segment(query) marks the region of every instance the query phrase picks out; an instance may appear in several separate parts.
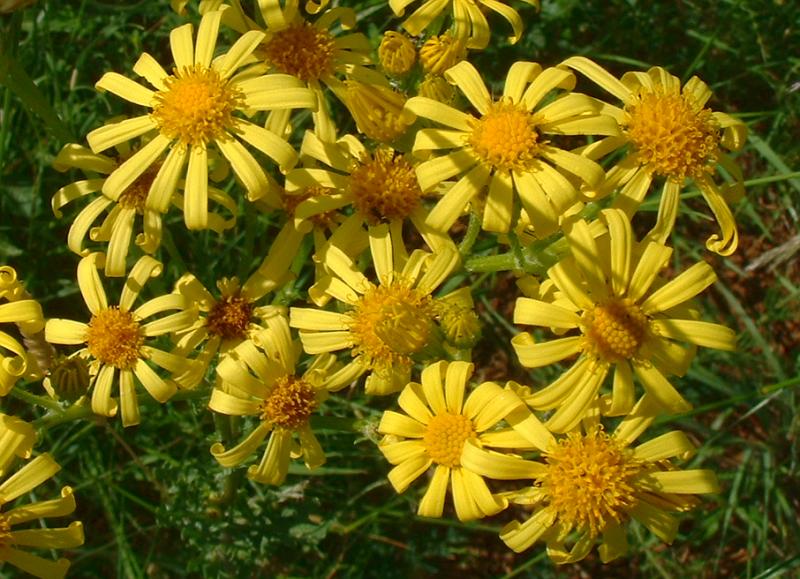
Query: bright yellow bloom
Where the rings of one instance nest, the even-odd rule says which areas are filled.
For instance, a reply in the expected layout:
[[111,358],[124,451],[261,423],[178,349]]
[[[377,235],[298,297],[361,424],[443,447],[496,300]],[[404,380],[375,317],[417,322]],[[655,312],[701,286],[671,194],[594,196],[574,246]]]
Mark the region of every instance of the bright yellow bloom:
[[218,351],[224,354],[263,330],[262,324],[265,319],[284,312],[284,307],[258,304],[262,299],[285,283],[289,275],[289,267],[303,239],[303,234],[290,229],[284,228],[275,239],[267,256],[257,270],[241,285],[238,278],[221,278],[216,284],[220,294],[218,298],[213,296],[194,275],[187,273],[176,282],[174,291],[186,297],[189,303],[203,314],[191,327],[177,333],[178,344],[175,353],[189,356],[202,343],[202,350],[196,359],[202,363],[194,368],[183,387],[192,388],[202,380],[209,364]]
[[[457,516],[462,521],[494,515],[507,507],[507,500],[491,492],[482,477],[509,480],[534,477],[538,465],[514,456],[490,452],[487,447],[507,447],[507,432],[497,430],[496,425],[513,413],[527,412],[523,403],[513,390],[503,388],[492,382],[484,382],[473,390],[464,401],[466,384],[473,371],[473,364],[459,361],[451,362],[440,361],[426,367],[422,372],[421,383],[408,383],[397,399],[405,414],[389,411],[384,412],[378,431],[385,435],[379,444],[379,449],[394,467],[387,477],[398,493],[404,492],[411,483],[435,465],[428,489],[419,504],[417,513],[422,516],[442,517],[446,493],[450,486]],[[480,475],[461,461],[462,453],[469,441],[495,460]]]
[[[707,85],[695,76],[682,87],[679,79],[658,66],[645,72],[628,72],[619,81],[595,63],[583,57],[571,57],[563,63],[577,70],[622,101],[623,108],[608,105],[606,111],[618,120],[623,135],[599,141],[587,148],[586,154],[596,159],[626,145],[630,151],[609,171],[607,180],[598,190],[599,194],[606,195],[619,188],[623,188],[613,204],[632,216],[658,176],[665,179],[657,225],[649,236],[656,241],[665,241],[672,229],[679,205],[679,195],[687,179],[691,179],[700,190],[720,227],[720,233],[712,235],[706,242],[707,249],[723,255],[731,255],[739,244],[735,220],[727,203],[741,199],[744,193],[742,171],[724,150],[737,151],[743,146],[747,137],[747,127],[740,121],[724,113],[706,108],[711,92]],[[720,186],[715,183],[714,176],[720,166],[731,176],[733,181]]]
[[332,143],[324,142],[311,132],[307,132],[300,153],[307,159],[319,161],[318,166],[292,169],[286,176],[286,187],[288,195],[303,196],[315,187],[327,190],[328,194],[310,196],[299,201],[293,211],[295,223],[298,227],[306,220],[340,210],[348,206],[354,208],[354,213],[345,219],[331,237],[331,242],[342,248],[353,245],[357,238],[364,238],[362,226],[367,225],[370,230],[381,224],[388,224],[394,238],[401,239],[403,223],[409,219],[431,248],[435,250],[444,245],[453,245],[447,236],[435,231],[425,223],[427,212],[422,202],[424,196],[413,166],[408,157],[388,147],[379,147],[371,153],[355,136],[348,135]]
[[[45,333],[47,341],[56,344],[85,345],[80,351],[85,351],[91,358],[92,394],[91,404],[93,412],[105,416],[115,416],[118,403],[110,396],[118,375],[123,426],[131,426],[141,422],[136,390],[138,381],[157,402],[166,402],[177,390],[180,378],[172,377],[189,371],[191,364],[185,357],[158,349],[147,343],[160,336],[188,328],[197,318],[198,312],[183,295],[172,294],[156,297],[133,310],[134,303],[147,279],[161,274],[162,264],[147,255],[137,261],[127,278],[117,306],[110,306],[97,269],[103,265],[104,254],[94,253],[83,258],[79,264],[77,278],[81,293],[92,316],[88,324],[65,319],[51,319],[46,322]],[[151,364],[163,369],[171,376],[165,379],[154,370]],[[154,317],[170,310],[178,310],[168,315]]]
[[[22,284],[18,281],[16,271],[8,266],[1,266],[0,271],[0,301],[0,324],[15,324],[23,335],[31,336],[41,331],[44,327],[43,313],[40,305],[35,299],[30,299]],[[5,396],[10,392],[17,380],[28,373],[32,366],[36,366],[35,361],[30,361],[24,346],[8,333],[0,331],[0,397]]]
[[244,141],[274,160],[285,170],[296,164],[297,155],[292,146],[274,133],[244,118],[243,114],[258,111],[317,107],[317,97],[296,79],[286,75],[258,75],[257,67],[240,74],[236,74],[264,38],[263,32],[251,31],[241,36],[226,54],[213,58],[222,11],[207,12],[202,18],[195,43],[191,23],[172,30],[170,41],[175,67],[170,75],[149,54],[144,53],[134,66],[134,71],[144,77],[157,90],[152,90],[117,73],[106,73],[96,84],[97,89],[111,92],[126,100],[151,109],[148,114],[100,127],[89,133],[87,139],[95,154],[144,134],[155,134],[151,140],[111,173],[102,186],[102,192],[115,201],[169,150],[150,186],[145,205],[149,208],[164,213],[172,201],[173,194],[186,166],[184,213],[187,227],[204,229],[207,225],[209,149],[212,145],[221,152],[245,187],[251,200],[263,197],[270,189],[267,175],[259,163],[240,141]]
[[[0,565],[5,562],[29,574],[46,579],[63,578],[71,563],[65,559],[50,561],[20,548],[31,547],[45,550],[74,548],[84,544],[83,524],[78,521],[73,522],[66,528],[42,528],[42,519],[65,516],[74,512],[76,506],[72,489],[68,486],[62,488],[59,498],[5,509],[7,505],[19,497],[32,491],[52,477],[61,468],[48,453],[44,453],[31,460],[0,485]],[[28,459],[36,435],[30,424],[16,418],[0,414],[0,477],[6,474],[16,457]],[[32,522],[31,528],[19,529],[14,527]]]
[[685,412],[692,407],[667,380],[668,375],[684,375],[698,346],[735,350],[735,333],[722,325],[697,320],[698,312],[692,308],[690,300],[717,280],[708,262],[700,261],[669,282],[660,279],[659,274],[667,265],[672,249],[655,242],[635,243],[629,220],[621,210],[609,209],[601,212],[609,233],[595,240],[586,221],[577,221],[565,230],[571,253],[548,270],[549,284],[543,284],[537,299],[522,297],[517,300],[514,316],[514,323],[551,328],[560,336],[572,330],[574,334],[539,343],[527,331],[512,338],[512,345],[524,367],[542,367],[579,354],[572,366],[550,385],[523,398],[529,405],[538,410],[557,409],[546,425],[556,433],[573,429],[594,401],[610,370],[614,369],[612,397],[603,399],[603,414],[618,415],[628,413],[635,399],[634,376],[640,381],[646,392],[668,412]]
[[355,261],[346,255],[336,246],[330,245],[320,258],[333,275],[317,284],[313,291],[322,291],[348,307],[343,313],[295,307],[290,309],[290,325],[299,329],[304,349],[311,354],[349,350],[353,360],[331,378],[330,389],[342,388],[369,371],[366,383],[366,393],[383,395],[398,391],[409,382],[412,364],[416,360],[440,354],[444,337],[438,323],[443,307],[473,307],[468,288],[457,290],[441,298],[434,298],[431,294],[450,274],[459,263],[459,256],[454,247],[444,246],[432,255],[420,250],[407,254],[400,238],[396,238],[386,224],[372,229],[370,244],[377,283],[373,283],[358,270]]
[[[661,407],[646,394],[610,436],[603,429],[596,406],[579,426],[564,436],[555,437],[532,416],[537,425],[520,434],[536,433],[528,438],[543,455],[529,488],[502,494],[504,498],[533,509],[525,522],[511,522],[502,529],[500,537],[513,551],[522,552],[539,540],[546,541],[548,556],[558,564],[570,563],[584,559],[598,540],[600,558],[605,563],[627,553],[626,524],[634,518],[667,543],[671,543],[677,534],[678,521],[671,513],[688,511],[700,502],[696,495],[720,492],[717,479],[712,471],[704,469],[682,470],[672,461],[676,458],[684,460],[694,455],[695,447],[681,431],[672,431],[633,447],[634,440],[653,422]],[[475,448],[466,448],[462,460],[465,466],[481,473],[490,465]]]
[[[320,14],[313,22],[306,18],[301,11],[299,0],[288,0],[282,3],[277,0],[263,0],[258,2],[260,15],[266,25],[262,27],[244,13],[239,0],[235,0],[222,17],[224,22],[242,34],[257,29],[266,35],[253,53],[271,70],[294,76],[315,93],[320,107],[312,114],[315,131],[323,140],[335,140],[337,131],[331,116],[324,87],[328,87],[340,100],[345,101],[345,89],[339,77],[361,70],[364,66],[372,63],[371,55],[372,48],[367,38],[361,33],[337,33],[354,29],[356,22],[356,13],[352,8],[336,7],[323,11],[328,1],[317,3],[307,2],[304,10],[311,14]],[[288,129],[289,111],[276,111],[270,115],[267,126],[280,135]]]
[[259,333],[253,341],[243,342],[216,367],[222,383],[213,390],[209,405],[209,409],[223,414],[237,416],[256,416],[261,422],[239,444],[227,450],[221,443],[214,444],[210,451],[221,465],[228,468],[238,466],[252,455],[269,434],[269,441],[259,464],[248,467],[247,477],[259,483],[279,485],[285,480],[291,458],[303,457],[307,468],[312,469],[325,463],[325,455],[308,422],[327,396],[328,375],[335,361],[333,356],[327,355],[316,357],[302,376],[297,374],[297,364],[301,349],[298,342],[292,341],[287,320],[283,315],[274,315],[265,319],[268,328]]
[[420,61],[425,72],[429,74],[441,75],[447,70],[459,62],[465,59],[467,54],[466,47],[464,40],[460,38],[454,38],[450,33],[446,33],[439,36],[433,36],[426,40],[420,50]]
[[416,60],[416,49],[412,41],[404,34],[393,31],[386,31],[379,46],[378,51],[380,63],[385,72],[393,76],[401,76],[407,74],[412,68]]
[[[162,212],[146,207],[146,200],[152,184],[159,171],[160,163],[155,163],[131,183],[119,196],[116,201],[100,193],[107,179],[133,153],[122,143],[118,148],[118,155],[110,156],[92,153],[89,149],[77,144],[67,144],[59,153],[53,163],[54,168],[62,172],[75,167],[88,172],[99,173],[102,177],[77,181],[58,190],[52,198],[52,208],[57,219],[62,217],[61,208],[76,199],[94,197],[79,213],[69,230],[67,244],[72,251],[85,257],[90,251],[82,246],[87,236],[93,241],[108,242],[104,274],[113,277],[124,276],[127,270],[126,263],[137,222],[139,231],[135,236],[135,244],[146,253],[153,254],[160,246],[162,235]],[[217,213],[208,213],[206,227],[220,233],[235,225],[236,203],[230,196],[218,188],[208,186],[208,197],[232,216],[226,217]],[[172,203],[184,209],[184,197],[175,191],[172,197]],[[102,213],[107,214],[98,227],[92,226]],[[184,184],[180,181],[177,188],[182,189]]]
[[[481,49],[486,47],[490,38],[490,29],[483,11],[487,8],[497,13],[512,25],[513,34],[509,39],[510,43],[515,43],[519,40],[523,27],[522,19],[516,11],[501,0],[452,0],[451,10],[453,15],[455,36],[466,40],[468,48]],[[413,36],[420,35],[445,9],[449,0],[422,0],[422,5],[403,21],[402,26]],[[389,4],[396,16],[402,16],[406,8],[417,0],[389,0]],[[521,0],[538,8],[539,0]]]
[[[409,99],[406,109],[446,127],[419,130],[414,145],[414,154],[451,149],[448,153],[423,162],[416,168],[423,191],[459,175],[457,182],[438,203],[426,220],[430,226],[441,231],[449,229],[470,201],[488,186],[488,195],[483,213],[483,229],[495,232],[507,232],[512,224],[515,191],[540,236],[547,236],[555,232],[564,213],[579,201],[579,195],[573,180],[596,186],[605,178],[602,168],[587,158],[554,146],[547,140],[546,135],[613,134],[619,131],[613,118],[597,114],[600,104],[584,94],[567,93],[574,85],[574,74],[562,68],[543,69],[536,63],[518,62],[509,69],[502,97],[493,99],[476,69],[465,60],[447,71],[444,76],[460,89],[478,112],[478,117],[422,96]],[[555,99],[544,99],[555,89],[563,89]]]

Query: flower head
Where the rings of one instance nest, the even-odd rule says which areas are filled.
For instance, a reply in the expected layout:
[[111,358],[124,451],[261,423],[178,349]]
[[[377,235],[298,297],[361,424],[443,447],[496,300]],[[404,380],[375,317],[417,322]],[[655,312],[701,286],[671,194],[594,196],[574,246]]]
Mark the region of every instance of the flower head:
[[[71,487],[62,487],[60,498],[5,508],[16,499],[36,489],[53,476],[61,468],[48,453],[44,453],[29,461],[0,485],[0,563],[5,562],[29,574],[46,579],[64,577],[70,565],[68,559],[49,560],[22,549],[28,547],[45,550],[75,548],[85,543],[82,523],[78,521],[73,522],[66,528],[42,528],[44,519],[69,515],[75,511],[75,501]],[[16,418],[0,414],[0,477],[7,472],[16,458],[28,459],[35,436],[33,429],[30,425]],[[24,524],[32,528],[20,529]]]
[[401,33],[393,31],[386,31],[382,39],[378,49],[379,60],[384,71],[393,76],[402,76],[409,72],[415,63],[417,54],[415,46],[409,38]]
[[[210,451],[221,465],[227,467],[237,466],[249,458],[268,435],[269,440],[260,463],[249,467],[248,477],[260,483],[280,485],[287,475],[290,458],[303,457],[306,465],[310,470],[325,463],[325,455],[308,422],[328,394],[326,384],[335,359],[329,355],[316,357],[303,375],[297,374],[297,363],[301,350],[298,343],[292,341],[286,317],[276,314],[266,319],[267,327],[252,341],[243,342],[234,349],[234,355],[224,358],[216,369],[221,382],[212,393],[209,406],[213,411],[235,416],[253,416],[259,420],[258,426],[240,443],[227,451],[221,442],[214,444]],[[299,438],[299,446],[293,441]]]
[[[459,520],[470,520],[495,514],[507,506],[506,500],[491,492],[483,478],[518,479],[532,477],[538,466],[514,456],[492,453],[488,447],[505,445],[501,441],[503,434],[496,428],[503,419],[525,410],[524,404],[512,390],[504,389],[492,382],[484,382],[466,396],[466,386],[474,365],[459,361],[449,363],[442,361],[426,366],[422,373],[421,383],[408,383],[397,399],[405,414],[389,411],[384,412],[378,431],[385,435],[378,447],[394,467],[387,477],[397,492],[403,493],[412,482],[434,467],[429,487],[419,504],[418,515],[433,517],[442,517],[447,489],[451,488],[456,512]],[[463,452],[468,445],[475,445],[492,463],[479,474],[462,462]]]
[[[91,404],[93,412],[105,416],[114,416],[117,411],[117,403],[110,395],[116,381],[119,386],[123,426],[137,425],[140,420],[136,389],[138,381],[157,402],[166,402],[176,391],[179,385],[172,377],[187,371],[191,364],[184,356],[159,350],[151,345],[158,336],[186,329],[196,320],[198,312],[183,296],[173,294],[154,298],[134,309],[134,304],[147,279],[160,274],[162,265],[147,255],[139,259],[129,273],[117,306],[109,305],[98,271],[105,258],[104,254],[94,253],[83,258],[78,267],[78,285],[91,315],[90,321],[86,323],[63,319],[51,319],[46,322],[45,334],[47,341],[56,344],[83,345],[79,351],[89,358],[92,394]],[[171,377],[164,378],[152,368],[151,363],[162,369]],[[171,309],[175,312],[160,316]]]
[[[690,510],[699,503],[697,495],[720,492],[714,472],[703,469],[682,470],[673,462],[675,458],[685,459],[694,454],[695,447],[682,432],[672,431],[633,447],[633,442],[652,422],[659,412],[659,405],[646,394],[610,435],[605,432],[598,418],[597,407],[586,415],[582,425],[562,436],[554,436],[533,417],[537,427],[520,434],[537,433],[528,439],[543,455],[529,488],[502,494],[504,498],[518,504],[532,506],[533,510],[527,521],[510,523],[501,530],[501,539],[514,551],[521,552],[540,540],[546,541],[548,556],[558,564],[575,562],[584,558],[599,539],[601,560],[606,563],[626,553],[627,545],[625,525],[632,519],[639,521],[665,542],[671,543],[677,534],[678,522],[671,513]],[[469,454],[466,463],[479,471],[484,467]]]
[[444,234],[433,231],[425,222],[427,212],[422,203],[424,197],[411,158],[383,145],[371,150],[351,134],[334,142],[325,142],[311,132],[307,132],[301,150],[305,158],[319,162],[312,166],[294,169],[286,175],[287,196],[305,196],[311,188],[322,187],[329,192],[324,196],[310,195],[299,201],[293,211],[295,224],[299,227],[306,220],[319,216],[341,211],[349,206],[354,209],[354,213],[346,217],[341,212],[341,224],[330,238],[340,247],[351,245],[357,237],[363,238],[362,226],[367,225],[371,230],[381,224],[388,224],[394,234],[399,236],[404,222],[410,221],[432,249],[453,244]]
[[184,387],[192,388],[202,380],[208,366],[218,352],[224,355],[244,341],[249,340],[263,330],[264,320],[284,311],[282,307],[262,304],[263,297],[269,295],[287,279],[289,266],[303,237],[295,231],[284,229],[277,236],[270,251],[258,269],[241,285],[237,277],[217,280],[218,297],[213,296],[193,274],[184,274],[176,283],[174,292],[185,297],[201,314],[197,321],[190,327],[177,333],[178,344],[175,352],[189,356],[198,346],[202,348],[196,359],[200,362],[185,379]]
[[248,74],[236,74],[264,38],[263,32],[251,31],[243,34],[224,56],[213,58],[222,11],[211,11],[203,15],[195,44],[191,23],[172,30],[170,41],[175,65],[170,75],[148,54],[144,52],[133,69],[156,89],[147,88],[117,73],[106,73],[96,84],[97,89],[111,92],[131,102],[150,108],[148,114],[101,127],[89,133],[87,139],[93,151],[97,153],[141,135],[154,135],[151,140],[112,172],[102,185],[102,192],[115,201],[168,151],[150,185],[145,203],[145,207],[164,213],[171,202],[181,175],[186,167],[184,215],[189,228],[206,228],[207,222],[209,148],[215,147],[227,160],[247,190],[250,199],[260,199],[270,190],[267,174],[240,140],[263,152],[286,170],[294,164],[297,156],[292,146],[274,133],[246,119],[244,112],[317,107],[317,97],[298,80],[284,75],[259,75],[255,69]]
[[[340,78],[373,63],[370,55],[372,48],[368,39],[363,34],[352,31],[356,24],[356,13],[352,8],[340,6],[326,9],[327,1],[316,4],[309,2],[305,3],[305,12],[317,16],[313,19],[305,15],[298,1],[290,1],[283,4],[276,2],[259,2],[260,16],[264,23],[263,27],[245,14],[237,0],[224,14],[223,21],[242,34],[255,30],[263,33],[264,37],[253,52],[270,71],[293,76],[314,92],[320,108],[312,113],[315,132],[326,141],[336,139],[336,127],[331,116],[327,100],[328,89],[343,102],[345,90]],[[289,128],[289,115],[281,111],[270,115],[267,125],[279,135]]]
[[698,345],[727,350],[735,349],[735,334],[725,326],[697,320],[698,315],[688,302],[717,279],[707,262],[700,261],[669,282],[658,278],[667,263],[671,249],[656,242],[635,243],[629,220],[620,209],[608,209],[601,213],[609,231],[596,240],[585,221],[576,221],[566,231],[570,254],[548,270],[549,281],[542,285],[537,298],[518,298],[514,314],[515,323],[552,328],[560,334],[573,331],[570,335],[538,344],[528,332],[514,336],[512,344],[522,364],[527,367],[541,367],[579,354],[571,367],[549,386],[523,398],[535,409],[556,409],[547,426],[558,433],[571,430],[593,403],[610,370],[615,370],[611,397],[604,399],[603,412],[609,414],[626,414],[634,404],[634,375],[654,400],[671,412],[687,411],[691,406],[670,383],[666,376],[685,373]]
[[[344,303],[347,309],[343,313],[305,308],[290,308],[290,324],[300,330],[300,337],[305,350],[311,354],[348,350],[353,358],[331,382],[331,388],[343,387],[368,371],[365,390],[371,394],[388,394],[399,390],[409,381],[411,366],[415,360],[427,358],[439,351],[444,337],[439,325],[439,299],[431,295],[434,289],[444,281],[460,260],[455,247],[444,246],[433,255],[420,250],[407,255],[401,241],[390,233],[387,225],[376,227],[369,241],[378,283],[371,282],[356,267],[355,263],[335,246],[330,246],[321,258],[333,275],[317,284],[331,297]],[[453,303],[472,308],[472,301],[468,292],[455,292]]]
[[[414,154],[450,150],[418,164],[417,172],[423,192],[453,177],[459,177],[456,183],[430,212],[426,222],[436,230],[447,231],[471,200],[488,187],[488,195],[483,213],[483,228],[488,231],[507,232],[512,225],[515,191],[539,235],[543,237],[555,232],[564,213],[580,200],[574,181],[598,184],[605,176],[601,167],[587,158],[559,148],[550,142],[549,134],[613,134],[618,130],[613,118],[598,114],[599,106],[588,96],[566,92],[575,84],[571,72],[558,68],[543,69],[536,63],[516,62],[509,71],[502,96],[498,99],[492,99],[477,70],[465,60],[447,71],[444,76],[461,90],[477,111],[477,117],[426,97],[413,97],[406,105],[407,109],[447,128],[422,129],[416,133]],[[542,104],[553,89],[563,89],[557,97]]]
[[[621,128],[621,135],[594,144],[588,152],[594,159],[626,145],[629,151],[608,173],[607,181],[596,192],[605,196],[620,187],[622,191],[613,204],[632,216],[657,177],[665,180],[657,224],[649,236],[656,241],[665,241],[671,230],[677,213],[680,192],[688,178],[696,183],[720,227],[720,233],[712,235],[706,242],[707,249],[723,255],[733,254],[738,244],[738,232],[728,202],[739,199],[744,193],[742,172],[724,150],[739,150],[746,140],[747,128],[742,122],[724,113],[705,107],[712,94],[707,85],[697,77],[693,77],[682,86],[680,80],[660,67],[654,67],[645,72],[628,72],[619,80],[593,62],[583,57],[571,57],[563,63],[582,73],[622,101],[622,108],[607,105],[605,110],[616,118]],[[729,183],[718,185],[713,177],[720,166],[732,177]]]
[[438,36],[432,36],[426,40],[420,49],[420,61],[424,71],[429,74],[442,75],[447,70],[466,58],[467,51],[464,39],[453,37],[449,32]]

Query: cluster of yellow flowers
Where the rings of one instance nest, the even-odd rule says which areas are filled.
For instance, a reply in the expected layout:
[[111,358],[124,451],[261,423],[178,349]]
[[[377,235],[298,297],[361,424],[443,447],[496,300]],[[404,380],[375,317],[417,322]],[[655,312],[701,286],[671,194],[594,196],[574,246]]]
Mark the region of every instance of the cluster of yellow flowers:
[[[699,346],[733,351],[736,337],[730,329],[702,320],[692,300],[717,279],[705,260],[667,278],[672,250],[668,244],[687,182],[696,185],[714,215],[718,231],[706,240],[707,250],[728,256],[737,246],[737,230],[729,205],[743,194],[742,174],[728,154],[744,145],[746,127],[732,116],[706,108],[711,92],[696,76],[684,84],[660,67],[616,77],[581,55],[549,67],[523,60],[510,65],[501,94],[493,95],[467,56],[491,40],[485,8],[509,21],[514,43],[522,34],[522,17],[500,0],[425,0],[394,30],[385,32],[378,50],[358,31],[355,10],[325,2],[201,0],[199,27],[187,23],[170,32],[171,64],[143,53],[132,68],[149,86],[109,71],[95,85],[139,107],[139,112],[90,131],[87,143],[65,145],[54,163],[57,170],[81,169],[88,177],[59,189],[51,201],[56,215],[72,201],[88,200],[74,219],[66,243],[81,258],[76,277],[89,320],[47,319],[8,267],[0,270],[0,323],[16,325],[26,344],[0,331],[0,395],[6,395],[19,378],[43,379],[50,396],[130,426],[139,423],[141,390],[161,404],[183,389],[206,389],[211,412],[252,418],[253,429],[237,444],[215,443],[210,452],[223,468],[248,464],[247,477],[264,484],[282,484],[292,459],[302,458],[309,469],[325,463],[325,454],[311,427],[311,419],[333,392],[362,383],[368,395],[397,395],[398,410],[383,413],[378,447],[392,467],[387,477],[398,493],[432,470],[417,514],[441,518],[448,493],[460,521],[487,517],[517,504],[528,518],[505,525],[499,538],[519,552],[542,540],[555,563],[577,562],[598,543],[603,562],[626,553],[626,522],[635,518],[667,543],[677,535],[675,512],[687,511],[719,487],[712,471],[679,468],[696,448],[680,431],[635,443],[656,418],[692,408],[672,382],[687,371]],[[472,352],[481,335],[464,264],[480,231],[519,252],[545,247],[537,276],[516,261],[519,290],[512,321],[521,328],[510,344],[524,368],[537,368],[572,360],[550,385],[485,382],[472,387]],[[167,212],[181,210],[187,229],[225,232],[235,227],[241,208],[281,226],[266,256],[246,281],[221,276],[211,291],[189,271],[174,283],[174,291],[139,304],[142,287],[164,269],[157,259]],[[72,492],[66,488],[61,499],[0,513],[0,559],[40,576],[63,575],[67,562],[48,563],[15,547],[73,547],[83,541],[79,522],[58,530],[10,531],[12,524],[73,511]],[[0,474],[15,455],[27,459],[34,439],[29,424],[0,415]],[[58,466],[44,453],[0,486],[0,507],[52,475]],[[658,218],[642,237],[631,224],[642,201],[660,188]],[[278,293],[302,267],[306,301],[287,308]],[[116,277],[125,277],[118,301],[110,303],[104,286]],[[606,92],[605,101],[574,90],[579,80]],[[292,266],[303,246],[313,246],[313,260]],[[389,0],[396,17],[415,0]],[[456,244],[465,214],[473,231]],[[186,14],[188,0],[172,0],[174,10]],[[218,50],[219,37],[235,39],[225,52]],[[236,187],[221,188],[232,170]],[[260,462],[251,459],[268,438]],[[439,35],[431,25],[452,24]]]

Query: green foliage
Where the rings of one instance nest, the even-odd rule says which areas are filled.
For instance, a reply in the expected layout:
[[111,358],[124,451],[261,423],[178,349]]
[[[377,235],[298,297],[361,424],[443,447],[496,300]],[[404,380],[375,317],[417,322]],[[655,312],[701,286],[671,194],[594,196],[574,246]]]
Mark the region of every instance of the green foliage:
[[[553,64],[572,54],[587,54],[615,73],[661,64],[685,80],[696,73],[715,91],[715,107],[739,113],[754,134],[740,159],[749,182],[747,197],[735,208],[743,241],[738,255],[713,261],[722,281],[704,298],[703,309],[741,332],[738,354],[701,351],[681,389],[697,406],[689,415],[667,419],[660,429],[682,428],[702,446],[691,466],[717,470],[724,492],[684,521],[674,547],[667,549],[645,532],[632,537],[631,557],[604,567],[594,554],[581,563],[556,569],[538,549],[515,556],[495,536],[508,514],[488,524],[422,520],[414,515],[418,496],[413,489],[398,497],[384,478],[389,467],[372,444],[383,400],[367,400],[362,393],[350,393],[327,403],[318,430],[329,464],[313,472],[293,468],[285,486],[274,490],[245,480],[242,470],[222,470],[207,450],[219,438],[201,392],[164,406],[145,406],[141,426],[123,431],[118,421],[75,422],[48,427],[42,442],[64,467],[57,480],[75,487],[79,518],[86,526],[87,546],[71,555],[74,577],[300,577],[567,576],[772,577],[795,574],[800,566],[800,503],[797,497],[800,363],[800,268],[797,264],[797,209],[800,205],[800,142],[799,40],[800,7],[793,2],[667,2],[544,0],[541,15],[519,5],[527,30],[517,47],[503,42],[472,58],[497,90],[510,62],[523,58]],[[49,167],[66,134],[84,135],[121,110],[119,100],[97,95],[92,84],[107,70],[128,73],[143,49],[168,62],[168,32],[180,19],[169,11],[167,1],[118,2],[41,0],[26,12],[0,18],[2,48],[0,106],[0,262],[14,266],[49,317],[84,317],[74,280],[75,258],[64,245],[70,219],[54,220],[48,202],[53,193],[69,180]],[[224,275],[245,275],[265,252],[275,227],[248,213],[225,237],[181,231],[161,249],[169,273],[180,274],[188,262],[205,283]],[[530,374],[502,352],[513,330],[506,322],[517,291],[505,276],[474,273],[469,281],[485,289],[476,297],[485,327],[476,355],[482,379],[529,379]],[[709,226],[700,213],[680,226],[675,236],[676,265],[701,258],[695,239],[705,238]],[[379,31],[398,22],[381,2],[370,2],[360,27],[378,41]],[[44,414],[14,399],[0,401],[3,410],[33,421]],[[343,434],[334,426],[355,416],[362,435]],[[18,73],[9,82],[6,71],[24,70],[33,85]],[[482,240],[474,254],[493,252]],[[773,248],[780,248],[760,266],[758,260]],[[695,201],[690,192],[684,200],[690,209]]]

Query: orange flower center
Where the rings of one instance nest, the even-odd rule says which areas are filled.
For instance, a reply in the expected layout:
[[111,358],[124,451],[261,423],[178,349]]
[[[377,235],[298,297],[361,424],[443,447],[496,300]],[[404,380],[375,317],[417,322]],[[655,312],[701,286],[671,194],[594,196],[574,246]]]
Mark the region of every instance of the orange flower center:
[[642,464],[634,459],[631,452],[613,438],[598,429],[587,434],[571,433],[561,440],[553,451],[545,454],[547,470],[536,482],[546,494],[550,507],[556,511],[558,518],[566,527],[589,531],[593,538],[602,532],[611,521],[621,522],[627,510],[637,503],[633,481],[642,469]]
[[334,40],[328,31],[319,29],[307,22],[302,21],[276,33],[265,43],[266,61],[281,72],[292,75],[306,82],[319,79],[333,72]]
[[318,406],[317,393],[314,387],[303,379],[287,375],[278,379],[266,399],[261,405],[261,419],[270,422],[276,426],[288,429],[296,429],[306,424],[314,411]]
[[111,365],[119,369],[131,369],[141,356],[141,349],[144,343],[144,337],[139,324],[130,312],[112,306],[93,315],[88,325],[86,340],[89,352],[98,360],[105,364]]
[[452,467],[460,466],[460,459],[463,447],[466,440],[477,435],[471,422],[465,415],[446,413],[433,417],[427,426],[423,439],[423,443],[428,454],[435,463],[443,466]]
[[375,152],[374,157],[362,160],[351,173],[349,182],[355,208],[364,215],[369,223],[373,224],[407,218],[419,205],[422,194],[413,166],[401,155],[397,155],[391,150],[382,149]]
[[479,158],[496,169],[525,171],[530,168],[539,153],[540,145],[534,115],[523,108],[508,101],[501,101],[492,104],[488,112],[480,119],[474,122],[474,126],[468,141]]
[[599,305],[584,314],[585,332],[585,349],[597,356],[609,362],[616,362],[632,358],[637,352],[646,335],[648,320],[639,307],[628,299],[615,299]]
[[236,122],[233,113],[244,105],[244,97],[214,70],[200,65],[194,65],[180,70],[176,69],[165,81],[167,88],[156,93],[152,116],[162,134],[171,139],[178,139],[182,144],[195,145],[204,145],[210,142],[224,137],[226,130]]
[[224,339],[244,339],[252,316],[254,307],[251,301],[237,293],[232,295],[222,296],[213,306],[206,319],[206,325],[209,332]]
[[628,115],[626,131],[641,158],[642,163],[650,168],[657,174],[682,181],[687,176],[698,176],[709,170],[709,166],[714,164],[719,153],[720,132],[710,109],[698,109],[688,97],[677,92],[666,93],[660,90],[656,92],[644,92],[625,108]]
[[396,364],[410,364],[409,356],[423,349],[428,344],[433,316],[432,301],[430,297],[402,283],[373,287],[359,301],[351,314],[353,320],[350,328],[355,344],[352,355],[364,355],[369,365],[389,368]]

